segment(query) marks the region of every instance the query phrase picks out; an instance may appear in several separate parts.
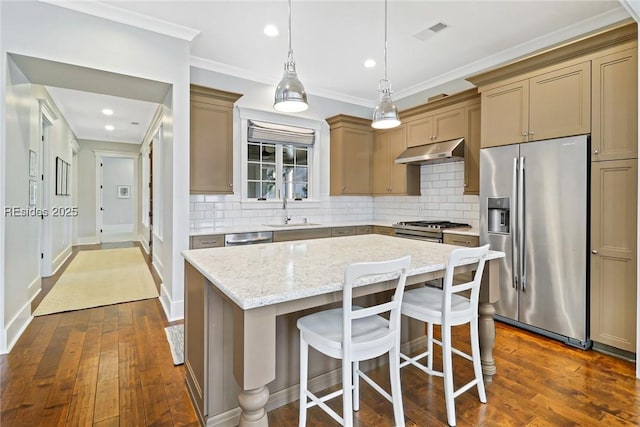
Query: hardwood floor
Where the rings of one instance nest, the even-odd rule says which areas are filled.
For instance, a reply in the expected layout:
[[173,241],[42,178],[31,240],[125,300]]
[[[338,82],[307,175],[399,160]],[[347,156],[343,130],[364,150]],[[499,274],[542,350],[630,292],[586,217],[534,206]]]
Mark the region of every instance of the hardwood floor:
[[[198,421],[186,391],[184,365],[174,367],[163,328],[168,325],[158,299],[152,299],[34,318],[10,354],[0,356],[0,426],[174,426],[197,426]],[[577,350],[552,340],[506,325],[498,323],[494,355],[499,373],[487,387],[488,404],[479,403],[475,390],[468,391],[456,399],[457,426],[579,426],[640,425],[640,381],[636,380],[634,363],[592,351]],[[407,427],[446,426],[442,379],[429,377],[412,366],[402,369],[403,400]],[[356,426],[391,426],[393,417],[391,405],[364,383],[361,388],[361,409],[356,415]],[[269,413],[270,426],[298,426],[298,403],[294,402]],[[310,408],[307,426],[331,426],[336,424],[318,408]],[[455,357],[456,385],[473,377],[470,363]],[[385,365],[369,374],[389,390],[388,373]],[[454,332],[457,347],[466,350],[466,330]],[[338,398],[330,404],[341,412]],[[436,353],[436,366],[440,367],[440,356]]]
[[[498,371],[492,382],[486,386],[488,403],[481,405],[474,388],[456,398],[457,426],[631,426],[640,425],[640,381],[635,379],[635,367],[633,363],[593,351],[583,351],[505,324],[497,323],[497,335],[494,355]],[[444,401],[442,378],[430,378],[414,367],[406,367],[401,370],[404,408],[407,427],[447,426]],[[355,426],[393,426],[392,406],[365,383],[361,383],[361,410],[356,413]],[[298,401],[269,412],[270,424],[278,426],[297,426],[298,414]],[[456,388],[473,378],[470,363],[456,356],[454,363]],[[311,408],[308,413],[308,427],[336,425],[331,418],[318,408]],[[374,371],[372,377],[389,391],[388,372],[385,366]],[[468,350],[463,329],[455,332],[456,347]],[[341,413],[341,401],[337,398],[329,405]],[[436,352],[435,366],[441,368],[441,359]]]

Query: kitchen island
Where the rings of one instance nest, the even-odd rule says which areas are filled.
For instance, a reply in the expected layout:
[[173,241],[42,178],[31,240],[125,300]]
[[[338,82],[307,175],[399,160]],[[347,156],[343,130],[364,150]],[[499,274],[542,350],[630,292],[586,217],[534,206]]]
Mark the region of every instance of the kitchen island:
[[[443,276],[447,257],[456,246],[372,234],[322,239],[184,251],[185,263],[185,360],[188,387],[202,424],[219,426],[268,426],[266,411],[297,399],[298,363],[297,318],[315,309],[325,309],[329,304],[339,305],[342,297],[343,276],[346,266],[354,262],[387,260],[411,254],[412,259],[406,285],[414,285]],[[497,267],[495,260],[505,255],[491,250],[481,289],[480,325],[483,371],[487,380],[496,372],[491,351],[495,334],[492,303],[498,300]],[[322,388],[339,382],[338,363],[321,363],[311,363],[310,387]],[[393,285],[378,275],[361,283],[353,291],[354,297],[364,298],[385,298]],[[403,351],[410,351],[423,340],[424,327],[404,320],[402,328]],[[460,272],[472,270],[475,264],[457,266]]]

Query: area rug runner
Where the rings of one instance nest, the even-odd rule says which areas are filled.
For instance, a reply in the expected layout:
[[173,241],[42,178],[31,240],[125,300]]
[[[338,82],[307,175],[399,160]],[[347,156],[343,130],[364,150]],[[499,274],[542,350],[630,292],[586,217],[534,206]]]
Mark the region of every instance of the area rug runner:
[[158,297],[158,293],[153,279],[143,256],[139,248],[121,248],[117,249],[80,251],[75,257],[32,315],[36,316],[95,307]]
[[175,365],[179,365],[184,363],[184,327],[183,323],[178,325],[170,326],[165,328],[165,332],[167,336],[174,364]]

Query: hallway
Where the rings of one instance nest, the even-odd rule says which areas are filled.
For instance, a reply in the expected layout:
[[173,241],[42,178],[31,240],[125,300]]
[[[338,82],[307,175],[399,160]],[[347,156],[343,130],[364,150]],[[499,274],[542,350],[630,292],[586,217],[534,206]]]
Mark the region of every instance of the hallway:
[[[95,426],[199,425],[184,386],[184,365],[174,366],[163,328],[168,325],[158,298],[36,317],[27,328],[10,354],[0,357],[1,408],[0,425],[8,426],[64,425]],[[33,310],[51,288],[79,250],[95,250],[137,246],[132,243],[122,243],[74,247],[74,253],[56,275],[43,280],[43,291],[32,307]],[[154,276],[157,286],[160,281]]]

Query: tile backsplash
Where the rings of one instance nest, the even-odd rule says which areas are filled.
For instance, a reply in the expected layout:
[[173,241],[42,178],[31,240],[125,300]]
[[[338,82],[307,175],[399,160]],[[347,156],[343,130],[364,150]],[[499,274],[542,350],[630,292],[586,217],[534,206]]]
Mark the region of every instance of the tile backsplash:
[[[392,223],[404,220],[429,219],[445,219],[457,222],[465,222],[477,228],[479,223],[479,196],[463,196],[464,184],[464,162],[451,163],[421,166],[421,196],[385,196],[379,197],[361,196],[357,197],[343,196],[336,197],[322,196],[318,201],[306,202],[288,201],[287,212],[293,222],[310,222],[328,224],[374,221]],[[284,210],[281,202],[242,201],[240,195],[190,195],[190,223],[192,230],[281,223],[284,217]]]

